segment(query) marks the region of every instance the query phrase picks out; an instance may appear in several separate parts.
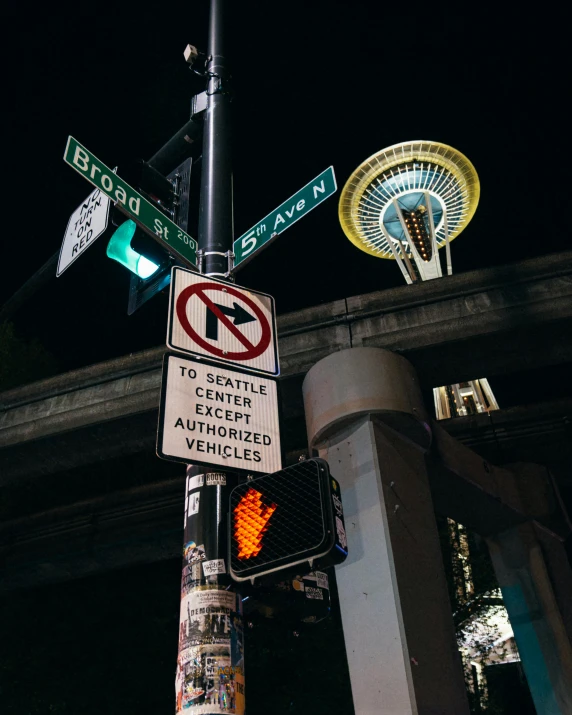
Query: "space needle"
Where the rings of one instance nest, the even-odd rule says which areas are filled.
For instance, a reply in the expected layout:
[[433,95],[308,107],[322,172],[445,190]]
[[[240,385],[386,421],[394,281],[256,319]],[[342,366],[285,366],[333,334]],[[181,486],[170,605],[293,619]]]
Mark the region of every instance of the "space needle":
[[[445,248],[445,268],[447,275],[452,275],[451,243],[466,227],[476,211],[480,194],[480,182],[474,166],[461,152],[445,144],[427,141],[410,141],[390,146],[365,160],[350,176],[341,193],[339,205],[339,217],[342,228],[349,240],[361,250],[373,256],[396,261],[407,284],[442,277],[444,272],[438,249]],[[435,409],[438,419],[489,411],[499,408],[486,378],[480,378],[458,384],[434,388]]]

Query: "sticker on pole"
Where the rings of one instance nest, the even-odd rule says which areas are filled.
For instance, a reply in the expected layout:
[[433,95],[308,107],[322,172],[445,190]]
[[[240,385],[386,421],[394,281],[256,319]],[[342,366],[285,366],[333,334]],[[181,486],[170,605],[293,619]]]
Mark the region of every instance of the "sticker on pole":
[[279,369],[274,301],[271,296],[243,288],[174,266],[172,273],[167,340],[167,346],[172,350],[236,365],[248,370],[273,375],[279,374]]

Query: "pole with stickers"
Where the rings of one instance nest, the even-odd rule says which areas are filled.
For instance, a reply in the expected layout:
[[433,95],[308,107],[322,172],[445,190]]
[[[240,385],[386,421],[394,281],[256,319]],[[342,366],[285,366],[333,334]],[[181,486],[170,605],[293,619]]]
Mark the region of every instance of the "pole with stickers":
[[[176,678],[176,713],[232,713],[242,715],[245,708],[242,603],[227,569],[226,557],[229,490],[239,482],[235,472],[213,471],[213,467],[188,464],[186,480],[179,641]],[[207,105],[204,114],[203,149],[198,244],[199,265],[203,274],[228,281],[232,238],[232,199],[230,153],[230,98],[223,44],[223,0],[211,0],[210,9],[208,48],[205,66]],[[171,425],[177,434],[191,428],[181,437],[186,445],[191,439],[204,454],[205,465],[209,462],[208,440],[195,437],[206,437],[207,420],[190,420],[186,414],[180,421],[182,428]],[[188,376],[197,374],[192,365],[184,375],[189,389],[198,389]],[[180,410],[190,412],[190,403],[186,398]],[[205,434],[197,434],[204,426]],[[209,424],[209,432],[215,428]]]
[[[301,576],[290,581],[293,597],[287,609],[306,622],[318,622],[327,612],[327,575],[315,570],[341,563],[348,556],[339,487],[326,462],[314,459],[283,469],[279,422],[278,387],[279,363],[275,305],[272,296],[234,284],[233,271],[251,259],[251,254],[270,244],[278,234],[337,191],[333,167],[328,168],[260,222],[249,233],[233,243],[232,182],[230,139],[229,77],[224,56],[222,18],[224,0],[211,0],[208,54],[202,55],[189,45],[185,57],[202,57],[206,82],[197,259],[198,272],[178,266],[172,269],[167,335],[156,450],[160,458],[186,463],[185,524],[176,692],[176,713],[245,713],[244,649],[242,602],[235,583],[265,579],[275,582],[286,574]],[[324,601],[324,608],[315,608],[317,601]]]
[[229,473],[209,471],[191,464],[187,469],[184,526],[183,564],[181,586],[180,628],[176,680],[176,712],[225,713],[244,714],[244,659],[242,606],[240,594],[232,587],[232,581],[228,575],[225,554],[227,539],[227,515],[225,507],[228,502],[227,491],[236,481],[236,476]]

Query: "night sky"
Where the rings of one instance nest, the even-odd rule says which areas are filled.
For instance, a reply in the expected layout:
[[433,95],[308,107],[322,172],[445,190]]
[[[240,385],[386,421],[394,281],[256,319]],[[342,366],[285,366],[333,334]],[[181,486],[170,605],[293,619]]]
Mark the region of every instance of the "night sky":
[[[371,2],[236,2],[232,4],[228,54],[234,79],[234,134],[235,238],[332,164],[340,190],[356,166],[375,152],[400,141],[425,139],[448,143],[465,154],[477,168],[481,183],[481,201],[472,223],[452,245],[454,273],[495,265],[568,248],[567,90],[565,47],[558,18],[473,12],[404,4],[393,7]],[[5,168],[9,177],[3,217],[4,268],[0,294],[1,304],[60,247],[69,215],[91,191],[90,185],[62,161],[67,138],[70,133],[110,167],[151,155],[188,119],[190,98],[204,89],[204,81],[189,70],[182,55],[187,42],[206,50],[207,5],[206,1],[137,7],[56,6],[29,12],[24,5],[12,6],[5,39],[10,53],[3,69],[8,131],[4,137]],[[22,338],[38,337],[57,359],[62,371],[163,343],[168,297],[159,295],[130,318],[126,314],[129,273],[105,257],[105,234],[61,278],[53,278],[13,319]],[[237,275],[237,284],[274,294],[279,313],[366,292],[404,284],[395,262],[373,258],[355,248],[344,236],[336,216],[339,193],[298,222]]]
[[[405,285],[396,263],[368,256],[349,243],[338,222],[338,194],[352,171],[370,155],[402,141],[431,140],[451,145],[469,157],[481,178],[481,200],[471,224],[451,246],[455,274],[569,249],[569,23],[546,6],[535,6],[534,14],[471,3],[454,5],[322,0],[258,2],[234,0],[230,5],[228,56],[234,80],[233,123],[235,238],[242,234],[330,165],[335,168],[339,192],[290,228],[235,276],[238,284],[274,295],[278,314],[363,293]],[[149,158],[189,119],[191,96],[204,90],[204,81],[189,70],[182,53],[188,42],[206,51],[208,1],[182,3],[12,4],[3,12],[3,181],[1,305],[60,248],[69,216],[93,189],[62,160],[69,134],[110,167]],[[5,681],[0,690],[14,714],[75,713],[132,712],[158,712],[172,695],[177,630],[179,565],[173,561],[146,566],[144,589],[138,567],[6,597],[1,635]],[[129,272],[104,256],[109,233],[102,237],[59,278],[54,277],[12,318],[17,335],[25,341],[38,339],[55,358],[53,371],[62,372],[165,343],[168,297],[158,295],[132,316],[127,316]],[[270,701],[278,713],[350,711],[337,621],[329,619],[321,629],[298,635],[288,623],[253,630],[249,662],[260,677],[250,699],[252,714],[267,713]],[[490,378],[500,405],[560,396],[569,383],[568,365],[536,371],[523,394],[520,375]]]

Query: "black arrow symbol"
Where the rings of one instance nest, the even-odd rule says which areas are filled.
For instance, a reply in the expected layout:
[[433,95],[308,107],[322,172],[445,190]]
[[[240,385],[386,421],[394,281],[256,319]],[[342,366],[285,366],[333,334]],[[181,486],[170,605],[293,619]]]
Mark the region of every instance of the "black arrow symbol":
[[[237,303],[233,301],[233,307],[217,304],[214,305],[224,314],[234,319],[232,323],[236,326],[257,320],[241,306]],[[218,317],[211,309],[207,307],[206,320],[206,338],[213,340],[218,340]]]

